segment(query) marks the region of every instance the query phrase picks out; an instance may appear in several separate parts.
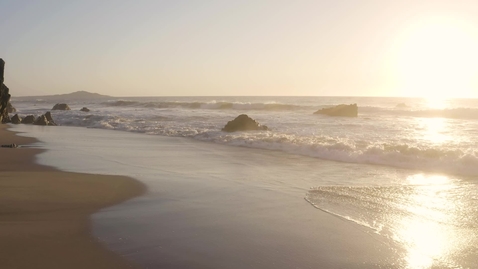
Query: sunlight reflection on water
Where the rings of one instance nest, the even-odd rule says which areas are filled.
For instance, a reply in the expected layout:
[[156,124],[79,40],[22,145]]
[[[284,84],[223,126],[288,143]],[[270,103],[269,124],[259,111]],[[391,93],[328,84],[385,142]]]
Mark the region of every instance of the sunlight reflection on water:
[[450,100],[449,98],[437,97],[430,97],[426,99],[426,105],[428,108],[435,109],[444,109],[450,106],[449,105]]
[[434,144],[441,144],[449,140],[452,140],[450,136],[446,134],[448,131],[449,126],[444,118],[421,118],[420,122],[424,129],[424,140],[428,140]]
[[459,246],[460,235],[453,226],[456,217],[454,213],[456,212],[455,202],[459,202],[453,199],[452,190],[456,187],[453,182],[444,176],[436,176],[426,177],[422,175],[408,177],[409,184],[416,185],[415,192],[408,197],[409,203],[407,210],[413,213],[408,217],[396,219],[398,228],[397,235],[398,241],[402,242],[406,249],[407,254],[405,259],[409,268],[429,268],[433,265],[435,260],[447,263],[449,254],[453,253],[453,250]]
[[338,186],[318,187],[311,190],[305,198],[315,206],[324,210],[373,229],[378,233],[398,244],[399,249],[403,249],[403,260],[399,262],[401,268],[469,268],[476,260],[478,237],[478,203],[475,198],[478,192],[476,184],[441,175],[434,175],[417,174],[408,176],[402,185],[386,186]]

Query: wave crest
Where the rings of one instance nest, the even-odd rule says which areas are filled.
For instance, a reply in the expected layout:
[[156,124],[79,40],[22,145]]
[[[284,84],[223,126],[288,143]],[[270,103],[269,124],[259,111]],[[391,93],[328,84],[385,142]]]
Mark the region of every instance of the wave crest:
[[459,108],[437,109],[414,109],[416,110],[406,108],[394,109],[388,109],[376,107],[359,107],[359,113],[364,113],[368,115],[374,114],[379,115],[405,116],[409,117],[432,118],[441,118],[458,119],[473,120],[478,119],[478,108],[469,108],[463,107]]
[[195,138],[201,140],[237,146],[274,150],[327,160],[352,163],[382,165],[394,167],[448,173],[469,176],[478,176],[478,152],[473,149],[465,151],[460,149],[440,148],[436,146],[422,145],[412,146],[404,144],[382,143],[384,144],[349,141],[338,138],[328,137],[300,137],[292,135],[278,134],[273,134],[266,132],[259,132],[252,134],[241,134],[225,135],[219,133],[215,135],[210,133],[197,135]]
[[142,102],[122,100],[110,101],[101,103],[106,106],[134,107],[151,108],[171,108],[194,109],[228,110],[260,110],[283,111],[297,110],[314,109],[314,107],[280,103],[258,103],[236,102],[217,101],[205,102],[186,102],[172,101],[150,102]]

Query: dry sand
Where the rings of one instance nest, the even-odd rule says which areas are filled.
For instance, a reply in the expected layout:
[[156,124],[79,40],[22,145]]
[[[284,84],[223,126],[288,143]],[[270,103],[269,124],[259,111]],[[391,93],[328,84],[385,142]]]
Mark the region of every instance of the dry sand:
[[[23,268],[136,268],[125,260],[106,249],[91,235],[89,216],[100,209],[126,200],[144,192],[145,188],[141,183],[128,177],[96,175],[64,172],[59,171],[51,167],[43,166],[34,163],[35,157],[42,150],[31,147],[21,147],[19,148],[0,148],[0,268],[4,269]],[[0,125],[0,144],[11,144],[26,145],[36,142],[34,138],[19,137],[13,132],[7,130],[8,125]]]

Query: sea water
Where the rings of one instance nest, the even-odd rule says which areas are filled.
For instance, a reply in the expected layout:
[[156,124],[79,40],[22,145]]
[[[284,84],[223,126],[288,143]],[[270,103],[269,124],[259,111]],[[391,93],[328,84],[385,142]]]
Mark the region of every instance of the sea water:
[[[474,176],[478,175],[478,158],[476,137],[478,133],[478,99],[451,99],[435,100],[403,98],[329,97],[139,97],[137,98],[117,98],[90,100],[58,100],[18,98],[12,100],[21,115],[38,114],[51,109],[55,102],[66,102],[72,107],[72,111],[52,111],[54,119],[61,125],[117,130],[176,137],[188,137],[198,140],[236,146],[275,150],[322,159],[353,163],[377,164],[396,167]],[[221,132],[221,127],[240,114],[247,114],[260,123],[269,127],[272,131],[227,133]],[[312,114],[321,108],[342,103],[357,103],[359,107],[359,118],[338,118]],[[85,105],[92,111],[86,113],[78,110]]]
[[[66,135],[44,129],[36,135],[56,141],[58,151],[69,149],[78,154],[84,151],[85,157],[75,169],[70,162],[58,166],[76,171],[89,166],[90,172],[127,174],[147,181],[159,191],[162,184],[153,184],[156,178],[162,178],[163,186],[170,186],[173,199],[180,198],[213,207],[214,202],[208,203],[206,197],[215,197],[207,186],[220,186],[223,180],[244,186],[258,186],[264,189],[290,196],[290,202],[303,198],[316,208],[361,226],[370,228],[370,232],[401,246],[407,251],[395,264],[399,268],[470,268],[477,262],[478,224],[478,167],[476,147],[478,128],[478,100],[434,100],[391,98],[247,97],[169,97],[165,98],[114,98],[103,100],[66,100],[72,111],[53,111],[53,117],[58,124],[141,133],[131,138],[125,138],[126,132],[116,132],[103,142],[105,135],[100,132],[95,139],[95,131],[90,129],[88,141],[85,136],[76,138],[78,145]],[[227,133],[219,131],[227,121],[244,112],[272,130],[266,131]],[[358,103],[360,115],[356,118],[337,118],[313,115],[318,108],[341,103]],[[33,99],[12,100],[21,115],[43,113],[54,105],[53,101]],[[177,149],[167,149],[152,141],[158,136],[170,138]],[[164,183],[175,178],[185,185],[169,185]],[[116,139],[125,145],[120,150],[110,142]],[[160,166],[160,158],[168,158],[168,167]],[[137,157],[121,159],[119,152]],[[91,109],[88,113],[78,111],[83,105]],[[154,147],[167,155],[154,155]],[[193,140],[205,141],[201,143],[180,142]],[[140,139],[152,143],[134,143]],[[155,170],[151,160],[159,162]],[[206,178],[209,183],[197,183]],[[230,197],[238,196],[238,192],[233,192]],[[195,191],[186,191],[189,186]]]

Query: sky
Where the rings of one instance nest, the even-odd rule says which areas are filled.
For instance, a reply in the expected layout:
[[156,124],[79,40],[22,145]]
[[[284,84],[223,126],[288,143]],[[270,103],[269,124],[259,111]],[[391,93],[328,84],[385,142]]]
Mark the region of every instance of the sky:
[[6,61],[5,82],[14,96],[59,94],[77,91],[86,91],[115,96],[378,96],[461,97],[478,98],[478,1],[442,1],[438,0],[392,1],[382,0],[248,1],[215,1],[79,0],[0,0],[0,57]]

